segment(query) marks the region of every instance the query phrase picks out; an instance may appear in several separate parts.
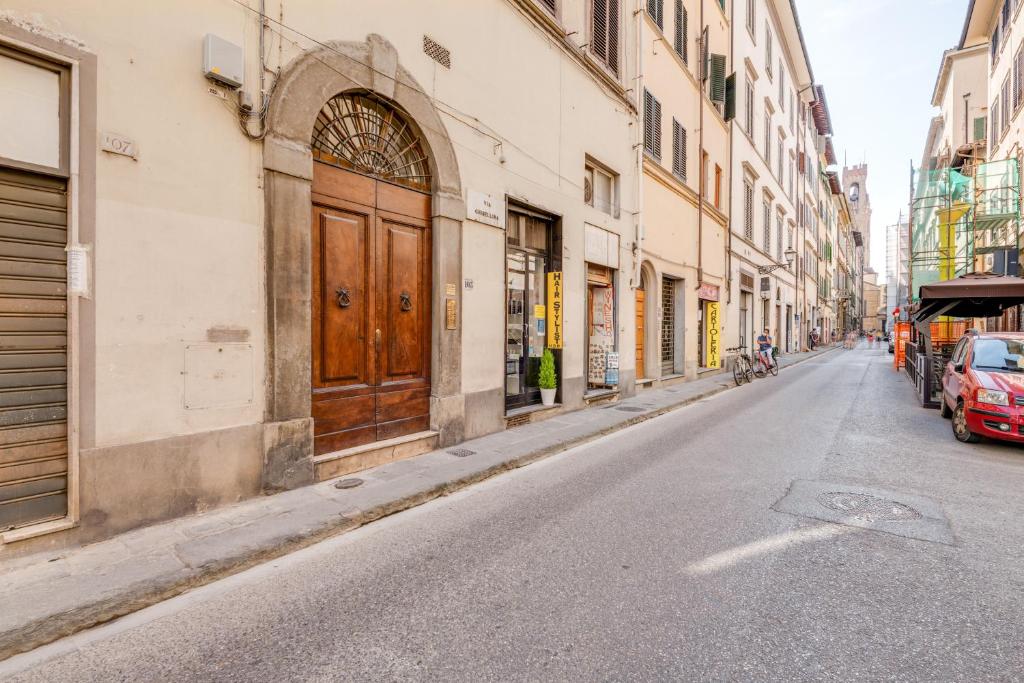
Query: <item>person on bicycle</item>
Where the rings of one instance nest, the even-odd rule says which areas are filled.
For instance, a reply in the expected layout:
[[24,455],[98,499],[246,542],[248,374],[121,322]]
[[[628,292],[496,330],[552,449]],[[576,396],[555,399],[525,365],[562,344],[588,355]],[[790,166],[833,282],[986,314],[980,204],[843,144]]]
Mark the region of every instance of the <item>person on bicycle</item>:
[[772,356],[773,342],[768,329],[764,329],[763,333],[757,337],[756,341],[758,346],[758,354],[762,360],[766,368],[771,366],[773,362]]

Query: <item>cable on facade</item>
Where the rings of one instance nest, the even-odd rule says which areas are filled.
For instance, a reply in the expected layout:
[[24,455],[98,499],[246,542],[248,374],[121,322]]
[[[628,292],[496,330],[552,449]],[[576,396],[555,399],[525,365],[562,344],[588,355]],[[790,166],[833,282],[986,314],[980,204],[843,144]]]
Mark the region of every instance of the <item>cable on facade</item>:
[[[441,105],[438,110],[471,129],[496,141],[502,145],[507,145],[551,173],[560,180],[583,192],[583,185],[564,175],[558,170],[524,150],[511,140],[489,126],[491,133],[457,116],[453,112],[469,118],[484,126],[476,117],[431,95],[420,87],[406,84],[407,86],[431,100],[436,105]],[[352,60],[378,74],[390,78],[391,76],[367,63],[354,58],[319,40],[265,14],[247,5],[241,0],[231,0],[237,4],[267,21],[295,34],[339,56]],[[300,50],[305,51],[301,44],[268,25],[266,29],[277,34],[281,41],[287,41]],[[417,120],[417,125],[439,135],[450,138],[445,131],[434,129]],[[340,75],[344,75],[332,66],[315,55],[310,55],[327,68]],[[246,128],[242,130],[250,139],[259,140],[267,135],[266,129],[257,136],[253,136]],[[546,188],[546,190],[573,200],[579,200],[580,195],[570,195]],[[452,140],[454,144],[470,151],[482,159],[487,159],[467,146]],[[271,98],[268,93],[267,103],[260,115],[260,119],[265,119]],[[509,171],[514,175],[535,182],[525,176]],[[276,78],[271,87],[271,94],[277,83]],[[620,211],[633,212],[620,206]]]

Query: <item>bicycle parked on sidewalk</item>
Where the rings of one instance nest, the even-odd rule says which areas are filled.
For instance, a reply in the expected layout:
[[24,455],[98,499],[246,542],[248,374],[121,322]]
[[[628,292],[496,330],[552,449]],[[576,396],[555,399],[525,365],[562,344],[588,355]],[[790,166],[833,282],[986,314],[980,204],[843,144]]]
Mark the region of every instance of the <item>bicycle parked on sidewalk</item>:
[[749,350],[744,347],[733,347],[725,350],[739,353],[734,364],[733,370],[734,380],[739,387],[744,381],[750,383],[754,377],[761,378],[765,377],[769,372],[773,375],[778,376],[778,367],[776,363],[766,363],[761,353],[756,354],[756,361],[751,357]]

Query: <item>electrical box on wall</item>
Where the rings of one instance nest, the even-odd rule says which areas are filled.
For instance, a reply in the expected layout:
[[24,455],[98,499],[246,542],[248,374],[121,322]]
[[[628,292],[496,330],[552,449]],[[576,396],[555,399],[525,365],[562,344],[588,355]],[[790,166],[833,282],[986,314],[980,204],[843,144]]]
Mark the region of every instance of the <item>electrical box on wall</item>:
[[243,85],[244,55],[242,48],[219,37],[208,33],[203,39],[203,72],[206,77],[230,88],[239,88]]

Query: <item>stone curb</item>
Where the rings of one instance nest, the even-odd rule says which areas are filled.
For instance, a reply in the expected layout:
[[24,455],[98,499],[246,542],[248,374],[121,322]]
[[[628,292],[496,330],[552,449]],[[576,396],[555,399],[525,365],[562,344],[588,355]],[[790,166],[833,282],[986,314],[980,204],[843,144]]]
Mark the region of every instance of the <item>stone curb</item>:
[[[387,516],[415,507],[504,473],[530,464],[679,409],[737,387],[726,383],[673,403],[630,418],[622,422],[582,436],[571,438],[451,480],[428,486],[422,490],[374,506],[356,513],[332,515],[320,524],[273,539],[273,543],[244,548],[242,552],[194,567],[184,562],[182,570],[136,582],[109,596],[57,614],[48,614],[15,629],[0,632],[0,661],[93,627],[99,626],[196,588],[350,531]],[[780,371],[835,350],[834,347],[786,365]]]

